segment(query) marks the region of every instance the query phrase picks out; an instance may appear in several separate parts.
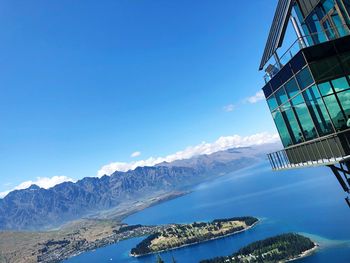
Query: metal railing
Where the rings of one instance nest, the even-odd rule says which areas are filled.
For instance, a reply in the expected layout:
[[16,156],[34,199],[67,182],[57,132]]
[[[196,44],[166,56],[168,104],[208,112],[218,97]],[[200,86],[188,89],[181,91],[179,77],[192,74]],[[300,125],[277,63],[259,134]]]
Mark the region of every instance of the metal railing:
[[331,27],[328,29],[321,32],[317,32],[297,38],[291,45],[283,54],[283,55],[279,57],[279,61],[277,61],[273,64],[268,65],[272,66],[275,70],[265,74],[264,77],[265,83],[271,80],[282,68],[285,65],[302,49],[308,47],[315,46],[315,45],[330,41],[338,38],[350,35],[350,25],[342,24],[341,26],[335,27]]
[[296,168],[316,166],[325,165],[329,165],[342,162],[350,159],[350,130],[326,136],[286,148],[286,149],[271,153],[270,152],[267,156],[273,170],[282,170]]

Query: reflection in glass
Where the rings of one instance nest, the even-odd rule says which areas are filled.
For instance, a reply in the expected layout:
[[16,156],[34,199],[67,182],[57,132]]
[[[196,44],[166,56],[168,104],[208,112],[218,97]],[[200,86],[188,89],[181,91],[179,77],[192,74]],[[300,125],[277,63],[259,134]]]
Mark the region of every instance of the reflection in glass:
[[286,125],[290,134],[292,138],[293,142],[298,143],[303,142],[303,136],[296,119],[290,103],[288,102],[281,107],[281,112],[286,122]]
[[334,93],[332,87],[329,82],[323,82],[325,83],[318,84],[319,89],[322,95],[324,96],[329,95]]
[[270,111],[272,111],[278,107],[278,105],[274,95],[270,95],[272,96],[268,98],[267,101],[268,105],[270,109]]
[[313,79],[312,78],[311,73],[308,67],[306,67],[297,74],[296,77],[298,81],[299,85],[302,90],[309,86],[313,83]]
[[305,139],[308,140],[313,139],[318,137],[316,130],[314,126],[306,105],[301,95],[297,95],[292,101],[292,104],[295,110],[298,119],[302,128]]
[[349,128],[348,121],[350,118],[350,90],[346,90],[348,91],[344,91],[337,94],[338,97],[341,105],[346,116],[345,120],[345,124],[347,124],[342,128]]
[[333,85],[335,92],[336,92],[348,89],[350,88],[349,84],[346,78],[347,77],[341,77],[343,78],[339,78],[331,81]]
[[[314,43],[312,37],[310,36],[311,34],[306,24],[304,23],[301,24],[302,28],[306,36],[306,39],[309,45],[313,45]],[[303,21],[304,19],[304,17],[300,9],[299,5],[295,5],[294,8],[294,9],[299,21]]]
[[306,19],[306,24],[307,24],[309,28],[311,33],[312,33],[313,41],[315,44],[322,43],[326,41],[327,41],[327,37],[325,35],[319,20],[316,13],[315,13],[311,15]]
[[291,98],[295,96],[297,93],[298,95],[299,90],[298,86],[296,82],[295,78],[292,78],[292,79],[288,81],[285,85],[285,89],[289,98]]
[[283,87],[283,85],[275,94],[275,95],[278,105],[280,105],[286,102],[287,102],[288,98]]
[[305,101],[318,132],[320,136],[323,136],[334,132],[329,115],[318,91],[316,86],[314,85],[308,89],[304,92],[303,93]]
[[285,148],[286,147],[292,145],[292,141],[287,128],[284,122],[281,112],[278,110],[275,111],[271,113],[278,131],[282,142]]
[[337,101],[335,95],[330,95],[323,98],[325,102],[327,108],[332,119],[334,125],[337,130],[341,130],[346,124],[345,118]]

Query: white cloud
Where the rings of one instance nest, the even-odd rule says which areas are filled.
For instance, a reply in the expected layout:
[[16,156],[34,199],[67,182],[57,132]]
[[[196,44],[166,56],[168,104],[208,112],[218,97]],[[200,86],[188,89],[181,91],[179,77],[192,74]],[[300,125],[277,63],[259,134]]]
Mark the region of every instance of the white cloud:
[[224,106],[223,109],[225,112],[232,112],[235,108],[236,107],[232,104],[231,104]]
[[262,90],[258,92],[253,96],[249,97],[245,100],[249,103],[254,104],[260,101],[265,99],[265,97],[263,92]]
[[110,175],[116,171],[126,171],[135,169],[136,167],[149,166],[153,166],[162,162],[171,162],[176,160],[187,159],[197,155],[206,154],[210,154],[218,151],[225,150],[230,148],[243,147],[273,143],[279,142],[279,138],[278,134],[273,134],[264,132],[249,136],[242,136],[236,135],[221,137],[212,143],[202,142],[201,144],[194,146],[190,146],[183,150],[167,156],[163,157],[151,157],[147,159],[138,161],[128,162],[116,162],[105,165],[98,171],[97,175],[100,177],[104,175]]
[[[195,146],[190,146],[183,150],[163,157],[150,157],[148,159],[130,162],[116,162],[105,165],[98,171],[97,175],[100,177],[104,175],[110,175],[116,171],[125,171],[132,170],[138,167],[151,166],[164,162],[170,162],[178,160],[187,159],[197,155],[210,154],[215,152],[232,148],[259,145],[280,142],[278,134],[266,133],[267,132],[248,136],[241,136],[237,135],[227,136],[223,136],[211,143],[203,142]],[[23,182],[17,186],[7,191],[0,192],[0,198],[5,197],[10,191],[25,189],[34,184],[39,186],[39,187],[47,189],[64,182],[75,182],[75,180],[66,176],[55,176],[51,177],[38,177],[33,181],[31,180]],[[141,154],[140,152],[136,152],[131,155],[138,156]]]
[[135,152],[134,152],[129,156],[133,158],[140,156],[141,154],[141,152],[137,151]]
[[5,197],[8,193],[14,190],[18,190],[25,189],[29,187],[34,184],[42,188],[48,189],[58,184],[65,182],[74,182],[75,180],[66,176],[54,176],[50,178],[48,177],[37,177],[35,182],[31,180],[23,182],[17,186],[10,190],[2,192],[0,192],[0,198],[1,198]]

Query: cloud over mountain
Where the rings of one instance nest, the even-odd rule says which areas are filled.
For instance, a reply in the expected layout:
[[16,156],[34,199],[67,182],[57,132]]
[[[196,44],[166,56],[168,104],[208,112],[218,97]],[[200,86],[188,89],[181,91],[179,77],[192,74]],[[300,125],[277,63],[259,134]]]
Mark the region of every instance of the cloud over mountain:
[[[129,162],[115,162],[102,166],[100,170],[97,172],[97,176],[101,177],[104,175],[110,175],[116,171],[125,172],[131,170],[133,170],[138,167],[153,166],[163,162],[172,162],[178,160],[188,159],[195,156],[206,154],[211,154],[220,151],[238,147],[243,147],[273,143],[280,142],[278,134],[264,132],[248,136],[233,135],[231,136],[222,136],[212,143],[204,142],[194,146],[190,146],[185,149],[169,155],[161,157],[150,157],[147,159]],[[47,189],[64,182],[75,182],[76,180],[66,176],[55,176],[51,177],[37,177],[36,180],[32,180],[26,181],[6,191],[0,192],[0,198],[5,197],[10,192],[14,190],[26,189],[27,188],[34,184],[42,188]],[[138,157],[142,153],[134,152],[130,157]]]
[[2,198],[6,196],[9,192],[16,190],[26,189],[32,185],[36,185],[42,188],[47,189],[48,189],[58,184],[65,182],[74,182],[75,180],[66,176],[55,176],[51,177],[37,177],[35,181],[30,180],[28,181],[23,182],[17,186],[10,190],[2,192],[0,192],[0,198]]
[[104,175],[110,175],[116,171],[126,171],[135,169],[136,167],[151,166],[164,162],[171,162],[177,160],[187,159],[197,155],[210,154],[215,152],[237,147],[244,147],[256,145],[260,145],[270,143],[274,143],[279,142],[278,134],[265,133],[260,133],[249,136],[231,135],[233,136],[222,136],[212,143],[203,142],[195,146],[190,146],[183,150],[167,156],[163,157],[151,157],[147,159],[138,161],[130,162],[115,162],[105,165],[98,171],[97,175],[100,177]]

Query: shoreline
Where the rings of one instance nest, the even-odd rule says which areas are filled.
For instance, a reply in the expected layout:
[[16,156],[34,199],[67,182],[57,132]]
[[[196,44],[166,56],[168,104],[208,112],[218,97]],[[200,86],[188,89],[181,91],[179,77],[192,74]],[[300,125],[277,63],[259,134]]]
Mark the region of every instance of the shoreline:
[[186,247],[203,243],[218,239],[223,238],[237,234],[244,232],[256,226],[260,221],[260,219],[259,218],[256,222],[242,230],[238,230],[238,231],[220,236],[214,237],[206,240],[194,242],[195,243],[185,244],[180,246],[162,250],[148,253],[140,255],[136,255],[129,253],[129,256],[132,257],[136,258],[154,254],[159,253],[161,253]]
[[315,242],[313,242],[314,246],[314,247],[310,249],[303,252],[295,257],[291,259],[286,260],[285,262],[290,262],[298,260],[302,258],[304,258],[310,256],[321,246]]
[[[135,208],[131,208],[130,210],[127,209],[123,211],[120,211],[120,214],[116,216],[114,220],[117,220],[123,223],[123,220],[131,215],[139,212],[143,210],[174,199],[181,197],[190,193],[190,191],[178,191],[174,192],[166,193],[165,194],[155,197],[153,197],[144,202],[139,206]],[[113,245],[131,238],[135,238],[136,236],[134,237],[130,237],[123,239],[118,240],[115,242],[110,243],[110,242],[103,243],[100,245],[93,248],[95,249],[83,249],[75,251],[74,254],[64,257],[59,260],[67,260],[74,257],[78,256],[87,252],[92,251],[111,245]],[[95,244],[100,240],[95,240],[97,241],[95,241],[91,243]],[[154,227],[161,227],[164,225],[158,225]],[[97,216],[96,218],[92,218],[97,220],[99,219]]]
[[[14,232],[14,238],[18,239],[21,247],[3,255],[0,254],[0,261],[2,256],[9,258],[8,262],[15,262],[18,257],[25,258],[25,260],[17,262],[37,262],[39,257],[42,262],[61,262],[100,248],[116,244],[122,241],[132,238],[146,236],[151,234],[158,229],[166,227],[166,225],[140,225],[139,229],[118,233],[112,231],[122,226],[128,226],[128,224],[124,223],[124,219],[133,214],[153,206],[181,197],[191,192],[188,191],[173,191],[175,192],[162,193],[155,196],[150,196],[143,200],[133,202],[116,209],[106,211],[76,220],[70,221],[60,226],[59,228],[28,232],[22,231]],[[59,241],[66,240],[71,241],[65,246],[48,246],[45,244],[51,240]],[[12,232],[6,231],[0,231],[0,239],[8,239]],[[29,236],[34,241],[27,242]],[[1,248],[5,250],[6,246],[2,246]],[[84,241],[88,236],[88,242]],[[77,247],[72,248],[73,245],[77,245]],[[27,251],[24,255],[22,251]],[[96,232],[98,228],[100,231]]]

